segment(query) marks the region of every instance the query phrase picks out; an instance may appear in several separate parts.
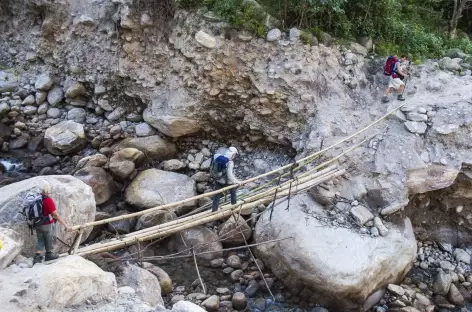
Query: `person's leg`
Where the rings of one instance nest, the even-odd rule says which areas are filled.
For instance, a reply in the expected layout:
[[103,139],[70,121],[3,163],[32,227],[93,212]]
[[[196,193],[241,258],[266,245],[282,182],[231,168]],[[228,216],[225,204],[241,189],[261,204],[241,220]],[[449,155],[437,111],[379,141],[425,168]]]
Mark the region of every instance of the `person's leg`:
[[44,233],[41,229],[40,227],[36,227],[35,231],[36,233],[37,239],[36,248],[36,252],[34,257],[33,264],[39,263],[42,262],[42,254],[41,256],[42,251],[45,247],[45,238]]
[[397,97],[398,100],[403,101],[406,99],[403,97],[403,93],[405,89],[405,84],[400,80],[399,84],[400,84],[398,89],[399,95]]
[[236,204],[237,200],[236,193],[236,188],[234,188],[230,190],[231,199],[231,203],[232,205]]
[[382,99],[383,102],[386,103],[384,102],[389,102],[388,97],[388,96],[390,93],[392,89],[393,88],[389,86],[386,91]]
[[50,225],[44,225],[45,229],[44,233],[45,239],[45,245],[46,251],[45,260],[48,261],[53,260],[58,258],[58,255],[53,252],[54,250],[53,234],[54,230],[54,225],[52,224],[48,224]]
[[[221,193],[220,193],[213,195],[212,212],[214,212],[218,210],[219,202],[221,197]],[[222,187],[222,185],[216,182],[215,181],[215,185],[214,189],[215,191],[221,189]]]

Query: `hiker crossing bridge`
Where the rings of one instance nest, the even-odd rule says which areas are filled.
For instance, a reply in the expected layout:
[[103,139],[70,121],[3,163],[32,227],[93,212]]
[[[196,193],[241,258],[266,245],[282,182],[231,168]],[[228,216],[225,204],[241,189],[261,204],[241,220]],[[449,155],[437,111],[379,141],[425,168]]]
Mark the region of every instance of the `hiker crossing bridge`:
[[[160,240],[171,235],[196,226],[222,219],[227,219],[232,216],[237,220],[243,215],[251,214],[255,207],[270,204],[265,210],[272,210],[276,201],[285,198],[289,201],[291,196],[304,191],[329,180],[344,175],[346,170],[337,165],[337,161],[377,135],[370,135],[358,143],[350,147],[335,157],[319,164],[314,164],[324,153],[364,133],[390,116],[406,104],[405,102],[370,124],[349,136],[332,145],[292,163],[263,174],[253,177],[241,182],[218,190],[137,212],[74,226],[71,230],[76,232],[76,236],[68,254],[87,256],[103,252],[113,251],[137,244],[140,250],[140,244],[144,242]],[[209,198],[213,195],[246,185],[253,182],[258,183],[257,187],[253,188],[250,192],[239,197],[236,204],[223,204],[217,212],[200,211],[210,207],[206,206],[197,209],[189,214],[165,223],[99,242],[84,246],[80,245],[85,231],[93,227],[127,219],[136,218],[152,212],[171,210],[184,204],[204,198]],[[241,229],[237,224],[233,231],[232,235],[237,234]],[[252,217],[257,217],[260,213]]]

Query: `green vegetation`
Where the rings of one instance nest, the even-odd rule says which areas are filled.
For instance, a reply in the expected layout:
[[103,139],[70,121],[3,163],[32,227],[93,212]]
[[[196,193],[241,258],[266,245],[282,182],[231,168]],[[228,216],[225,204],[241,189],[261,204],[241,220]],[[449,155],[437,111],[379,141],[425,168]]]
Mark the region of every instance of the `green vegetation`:
[[[252,1],[234,0],[174,0],[177,5],[184,8],[206,7],[238,29],[249,29],[260,37],[267,31],[266,22],[266,12],[283,23],[281,27],[286,29],[294,27],[308,31],[322,41],[323,32],[327,32],[337,38],[352,40],[362,37],[372,37],[376,45],[376,52],[383,55],[405,53],[409,53],[415,60],[420,60],[426,57],[442,57],[450,48],[457,48],[468,54],[472,54],[472,42],[463,31],[472,32],[472,0],[313,0],[259,0],[260,7]],[[310,37],[305,33],[302,39],[305,43],[310,42]]]

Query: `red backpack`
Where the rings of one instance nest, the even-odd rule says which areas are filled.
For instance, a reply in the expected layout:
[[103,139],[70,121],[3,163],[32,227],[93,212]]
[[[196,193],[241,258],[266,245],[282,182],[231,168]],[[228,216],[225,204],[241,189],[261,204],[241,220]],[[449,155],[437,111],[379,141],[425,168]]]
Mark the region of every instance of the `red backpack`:
[[395,68],[395,64],[399,61],[397,57],[395,56],[389,56],[384,66],[384,75],[389,76],[390,76],[395,73],[394,68]]

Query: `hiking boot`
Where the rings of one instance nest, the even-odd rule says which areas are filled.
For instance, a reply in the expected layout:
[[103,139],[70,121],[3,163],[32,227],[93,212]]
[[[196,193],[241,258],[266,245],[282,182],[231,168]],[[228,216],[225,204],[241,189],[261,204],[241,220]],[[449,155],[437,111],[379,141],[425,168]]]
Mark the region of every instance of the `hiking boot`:
[[43,259],[42,255],[38,254],[40,255],[36,254],[33,259],[33,265],[38,264],[36,263],[40,263],[44,260]]
[[57,259],[59,256],[56,254],[52,252],[46,252],[45,261],[48,261]]
[[387,96],[385,96],[382,98],[382,102],[385,103],[389,102],[389,100]]
[[397,98],[399,101],[405,101],[405,99],[402,94],[399,94]]

